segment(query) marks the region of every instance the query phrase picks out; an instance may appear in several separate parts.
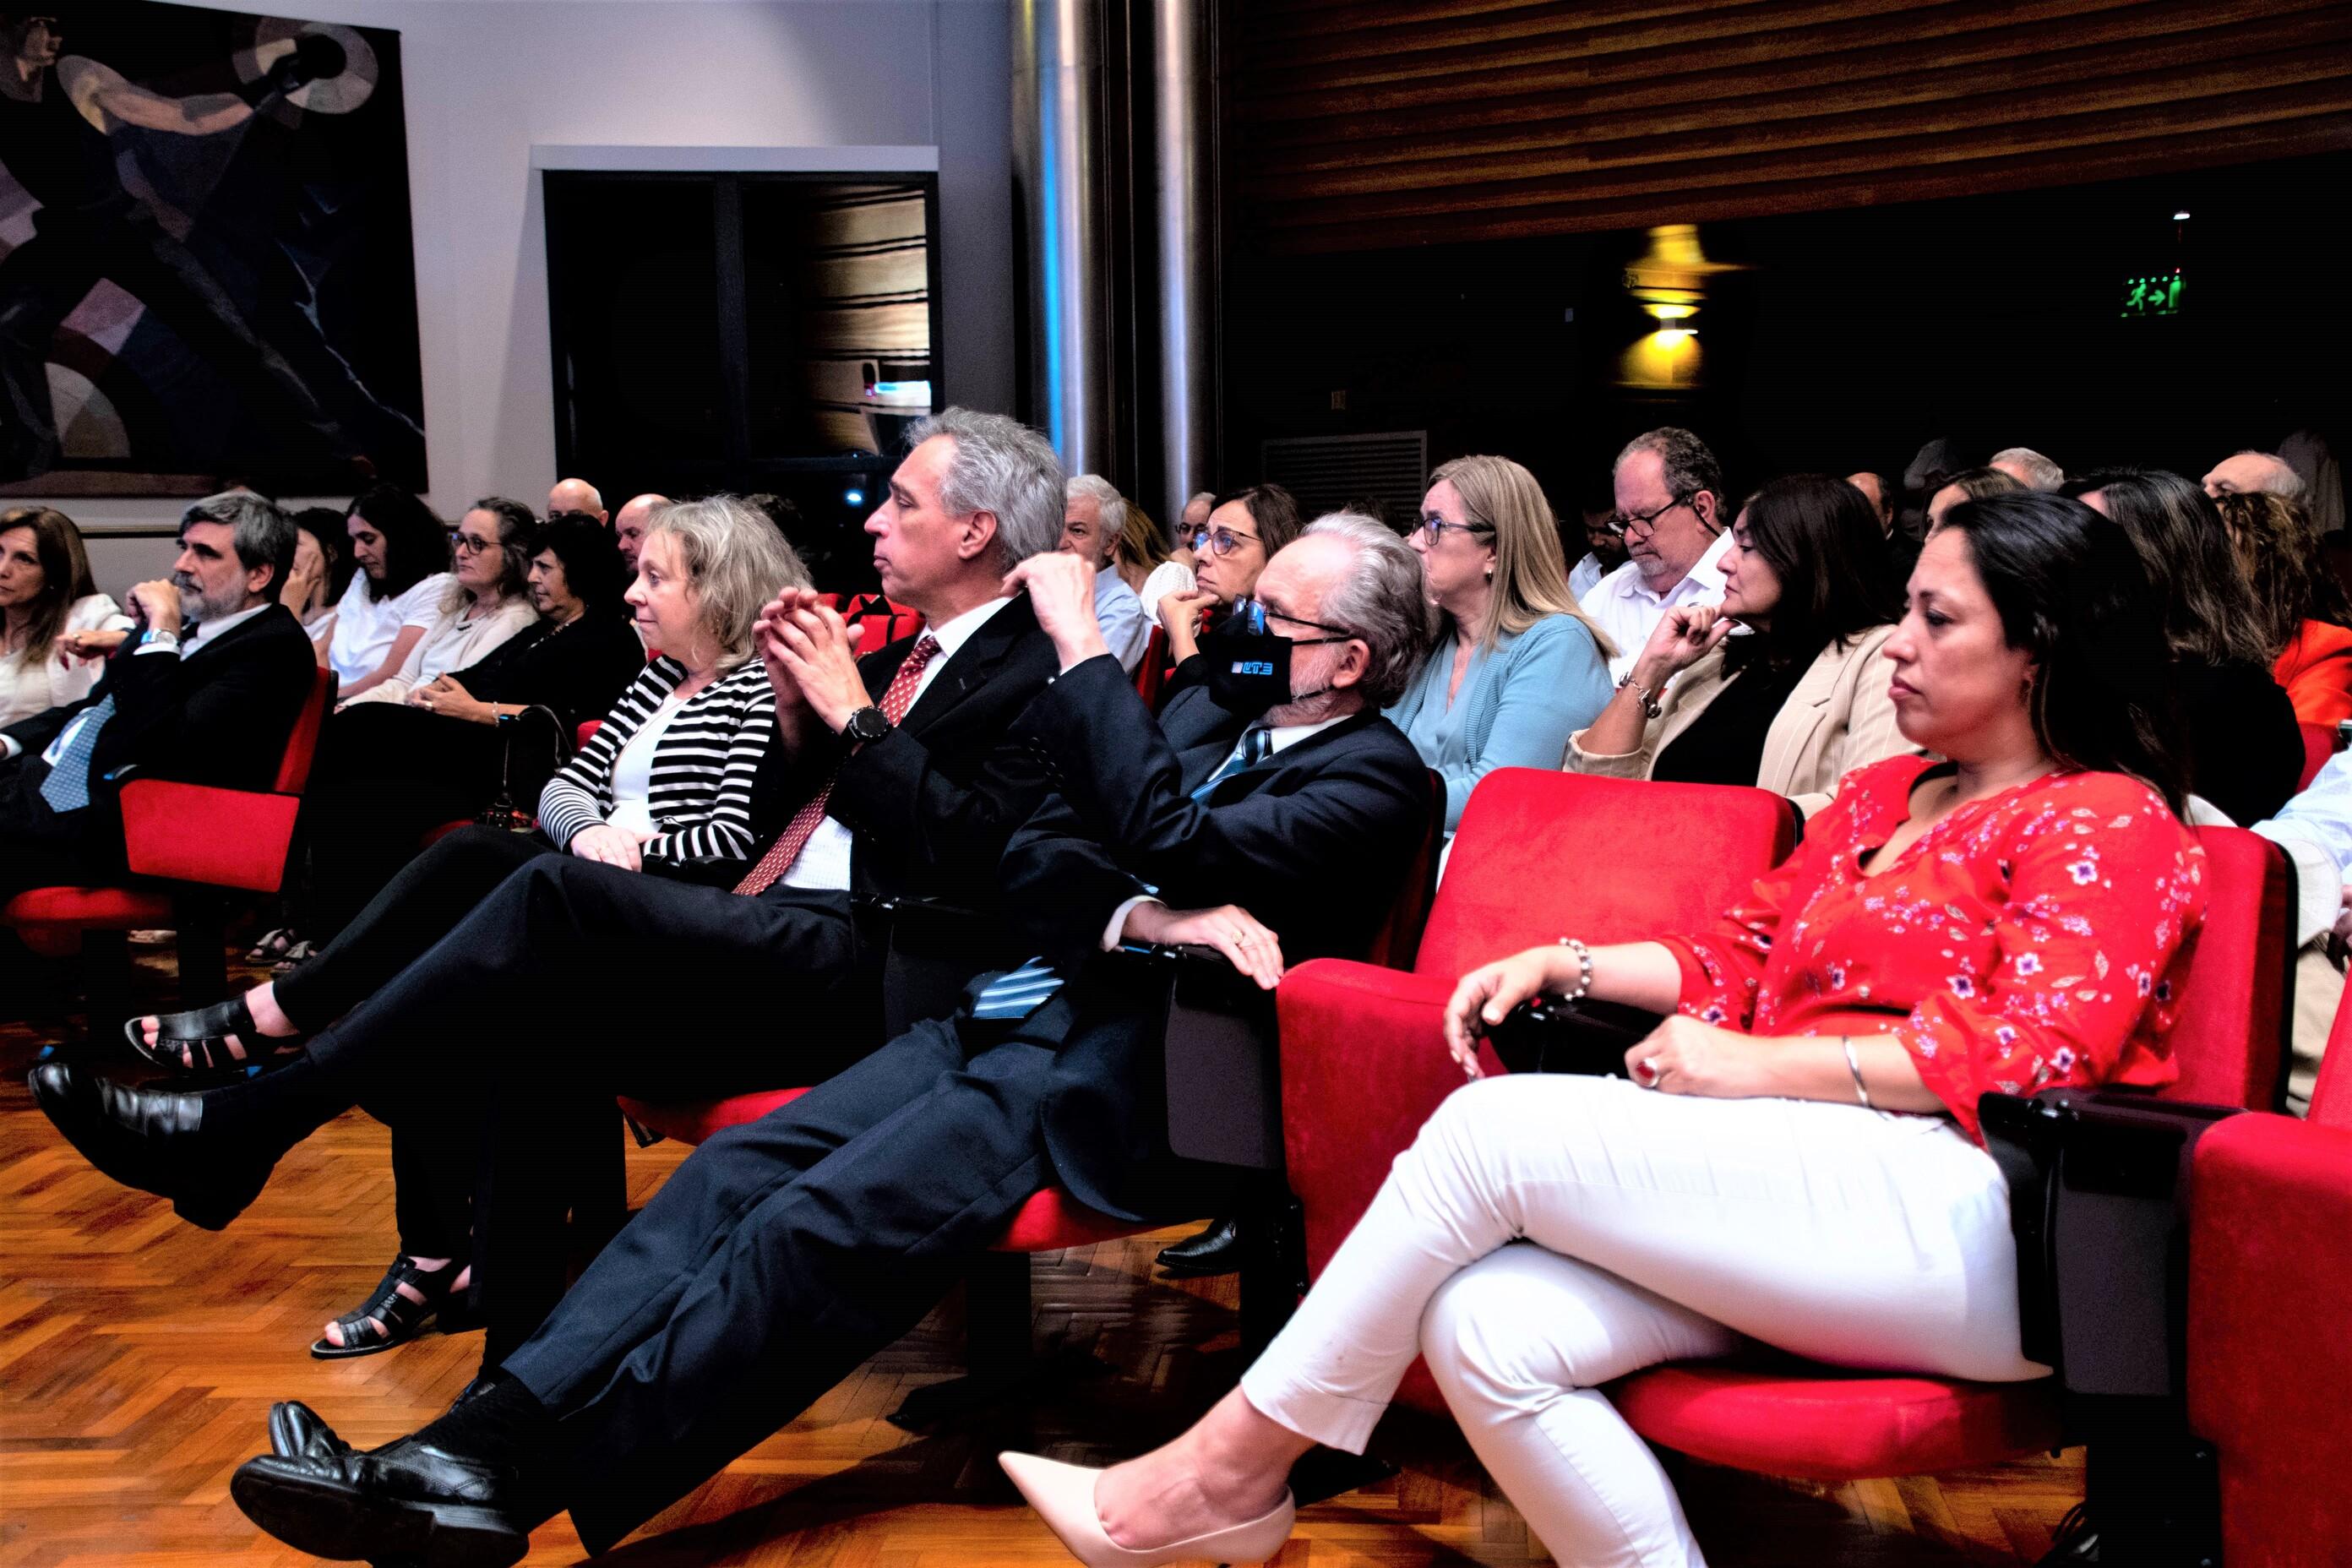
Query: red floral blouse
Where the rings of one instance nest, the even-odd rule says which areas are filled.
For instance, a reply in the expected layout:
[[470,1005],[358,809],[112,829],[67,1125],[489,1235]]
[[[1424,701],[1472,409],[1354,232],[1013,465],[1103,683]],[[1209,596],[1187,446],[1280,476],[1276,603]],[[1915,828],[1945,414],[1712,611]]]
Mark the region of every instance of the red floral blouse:
[[1892,1033],[1911,1053],[1925,1084],[1978,1141],[1977,1100],[1987,1089],[2026,1094],[2049,1085],[2166,1085],[2179,1075],[2163,1038],[2173,1019],[2172,984],[2186,973],[2206,902],[2202,850],[2154,790],[2120,773],[2055,773],[1953,810],[1896,860],[1866,876],[1858,863],[1909,817],[1911,789],[1933,762],[1909,755],[1854,771],[1794,853],[1707,933],[1666,941],[1682,968],[1681,1012],[1758,1036]]

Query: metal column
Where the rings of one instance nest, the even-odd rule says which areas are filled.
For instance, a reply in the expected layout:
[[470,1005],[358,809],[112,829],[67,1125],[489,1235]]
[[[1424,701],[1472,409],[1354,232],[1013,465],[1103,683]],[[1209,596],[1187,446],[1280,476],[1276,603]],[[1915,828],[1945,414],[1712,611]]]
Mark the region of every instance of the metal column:
[[1213,300],[1215,289],[1214,191],[1216,146],[1211,78],[1210,0],[1153,0],[1154,129],[1160,366],[1160,519],[1172,529],[1191,494],[1213,487],[1215,384]]
[[1104,102],[1103,0],[1013,0],[1013,151],[1017,195],[1025,229],[1032,419],[1045,429],[1069,473],[1102,471],[1112,462],[1112,347]]

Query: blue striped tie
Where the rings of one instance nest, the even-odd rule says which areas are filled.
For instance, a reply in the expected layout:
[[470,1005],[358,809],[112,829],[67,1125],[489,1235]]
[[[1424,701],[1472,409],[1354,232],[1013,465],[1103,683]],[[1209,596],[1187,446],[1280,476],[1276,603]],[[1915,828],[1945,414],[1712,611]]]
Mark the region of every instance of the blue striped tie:
[[[988,984],[974,1001],[973,1016],[976,1019],[1003,1021],[1024,1019],[1062,988],[1064,980],[1040,954]],[[1190,793],[1194,800],[1203,800],[1215,787],[1235,773],[1262,762],[1271,750],[1271,731],[1261,726],[1246,731],[1231,756]]]
[[98,736],[114,711],[114,700],[110,692],[76,720],[74,731],[51,765],[51,771],[40,786],[40,793],[52,810],[61,814],[79,809],[89,805],[89,772]]

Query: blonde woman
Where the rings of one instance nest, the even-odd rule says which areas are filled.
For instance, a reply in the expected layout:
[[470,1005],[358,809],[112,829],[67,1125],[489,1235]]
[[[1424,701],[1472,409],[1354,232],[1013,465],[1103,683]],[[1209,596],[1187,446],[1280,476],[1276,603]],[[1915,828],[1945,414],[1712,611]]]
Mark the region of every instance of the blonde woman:
[[1611,700],[1607,663],[1616,651],[1607,636],[1584,615],[1570,589],[1553,515],[1534,477],[1518,463],[1496,456],[1470,456],[1442,465],[1433,476],[1410,543],[1423,560],[1425,589],[1437,618],[1435,647],[1411,686],[1387,713],[1446,783],[1448,834],[1454,829],[1472,789],[1487,772],[1503,765],[1555,767],[1570,734],[1591,723]]
[[1133,500],[1125,504],[1123,523],[1111,543],[1113,569],[1136,593],[1152,624],[1159,625],[1160,601],[1171,595],[1191,593],[1197,587],[1193,568],[1175,558],[1163,530]]

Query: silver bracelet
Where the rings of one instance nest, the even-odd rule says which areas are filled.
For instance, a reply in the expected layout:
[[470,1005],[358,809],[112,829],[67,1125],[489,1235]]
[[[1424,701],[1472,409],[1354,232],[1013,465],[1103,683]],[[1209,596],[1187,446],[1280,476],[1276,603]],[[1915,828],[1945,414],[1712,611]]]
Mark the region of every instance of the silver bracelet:
[[1864,1080],[1855,1047],[1849,1037],[1841,1035],[1840,1038],[1860,1104],[1864,1109],[1874,1109]]
[[1567,948],[1578,960],[1580,966],[1580,977],[1575,988],[1560,996],[1559,1001],[1570,1003],[1580,1001],[1589,993],[1593,976],[1593,962],[1589,947],[1581,940],[1565,936],[1559,939],[1559,944]]

